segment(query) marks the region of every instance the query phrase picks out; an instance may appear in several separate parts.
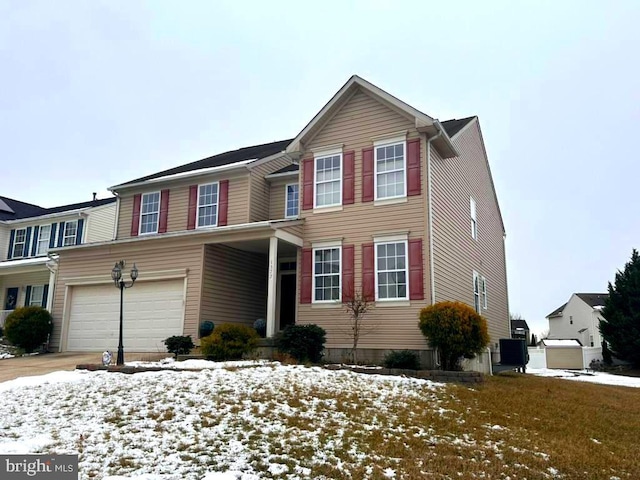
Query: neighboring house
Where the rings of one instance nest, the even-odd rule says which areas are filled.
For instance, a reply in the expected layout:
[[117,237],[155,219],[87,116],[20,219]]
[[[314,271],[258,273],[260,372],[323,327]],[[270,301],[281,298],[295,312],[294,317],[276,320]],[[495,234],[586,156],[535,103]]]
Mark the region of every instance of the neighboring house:
[[511,331],[511,338],[522,338],[526,340],[528,345],[531,339],[530,330],[526,321],[522,319],[510,319]]
[[603,319],[601,312],[608,297],[607,293],[573,293],[567,302],[546,316],[549,322],[549,339],[578,339],[582,345],[600,347],[602,340],[599,329],[599,321]]
[[197,340],[200,322],[252,324],[258,318],[266,318],[269,337],[288,324],[318,324],[327,330],[327,356],[338,359],[350,345],[347,314],[340,301],[360,291],[376,302],[366,320],[377,327],[358,344],[372,358],[392,349],[428,350],[428,345],[418,328],[419,309],[435,301],[456,300],[467,303],[487,318],[494,351],[500,337],[510,337],[504,247],[504,229],[477,117],[440,122],[354,75],[295,138],[231,151],[110,187],[119,200],[115,241],[55,249],[61,258],[55,289],[53,346],[61,351],[115,349],[117,344],[119,297],[109,274],[115,262],[122,259],[137,266],[140,273],[136,284],[125,292],[125,349],[131,351],[164,351],[162,340],[171,335],[190,335]]
[[115,198],[98,200],[52,208],[45,208],[0,196],[0,327],[8,315],[15,307],[35,305],[50,308],[53,291],[50,280],[56,267],[56,260],[47,254],[53,248],[113,239],[115,219]]

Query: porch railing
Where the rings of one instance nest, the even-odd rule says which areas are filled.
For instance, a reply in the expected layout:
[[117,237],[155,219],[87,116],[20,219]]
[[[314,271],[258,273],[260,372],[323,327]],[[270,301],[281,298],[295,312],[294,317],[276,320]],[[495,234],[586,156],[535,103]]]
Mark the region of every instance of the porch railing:
[[8,316],[13,310],[0,310],[0,328],[4,328],[5,321]]

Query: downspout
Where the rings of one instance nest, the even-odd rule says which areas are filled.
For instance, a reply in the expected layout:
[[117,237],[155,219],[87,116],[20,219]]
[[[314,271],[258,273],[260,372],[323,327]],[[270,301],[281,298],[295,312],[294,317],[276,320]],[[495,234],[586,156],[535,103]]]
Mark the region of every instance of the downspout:
[[112,240],[117,240],[118,230],[119,217],[120,203],[121,197],[115,192],[111,192],[116,198],[116,209],[114,223],[114,228]]
[[428,222],[429,244],[430,283],[431,287],[431,303],[435,304],[435,281],[433,235],[433,220],[432,197],[432,178],[431,155],[431,142],[442,135],[442,128],[438,122],[433,123],[438,130],[437,135],[428,139],[427,142],[427,161],[428,183],[428,214],[429,218]]

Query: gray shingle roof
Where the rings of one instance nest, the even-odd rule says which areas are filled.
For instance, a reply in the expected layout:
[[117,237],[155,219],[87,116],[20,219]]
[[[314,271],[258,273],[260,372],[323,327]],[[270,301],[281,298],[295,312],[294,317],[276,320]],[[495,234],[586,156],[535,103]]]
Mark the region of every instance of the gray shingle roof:
[[586,303],[592,307],[599,306],[604,306],[607,299],[608,299],[609,295],[605,293],[576,293],[576,295],[582,299]]
[[477,118],[474,116],[461,119],[453,119],[441,122],[441,124],[444,128],[447,134],[450,137],[454,136],[457,133],[465,126],[475,118]]
[[37,217],[50,214],[60,213],[73,210],[90,207],[95,207],[112,203],[116,201],[115,197],[99,200],[78,203],[49,208],[45,208],[35,205],[23,202],[6,197],[0,196],[0,198],[13,212],[4,211],[0,209],[0,220],[14,220],[25,219],[33,217]]
[[511,324],[511,329],[514,330],[520,328],[521,328],[528,331],[529,329],[528,325],[524,319],[512,319],[510,320]]

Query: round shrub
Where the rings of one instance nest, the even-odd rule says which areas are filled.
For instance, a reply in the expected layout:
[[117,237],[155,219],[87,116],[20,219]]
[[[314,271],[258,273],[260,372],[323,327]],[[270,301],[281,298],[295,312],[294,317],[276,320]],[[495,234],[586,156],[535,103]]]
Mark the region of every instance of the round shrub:
[[238,324],[223,324],[216,327],[212,334],[201,339],[201,351],[208,359],[220,361],[225,360],[240,360],[244,355],[253,351],[257,346],[259,338],[258,334],[253,328],[246,325]]
[[195,346],[193,343],[191,336],[173,336],[168,338],[163,341],[167,349],[167,351],[174,354],[174,358],[177,359],[178,355],[187,355]]
[[264,318],[260,318],[254,321],[253,327],[256,331],[260,337],[265,338],[266,336],[266,321]]
[[386,354],[383,361],[384,368],[391,368],[420,370],[420,361],[417,353],[410,350],[403,350],[401,351],[392,351]]
[[326,331],[320,327],[314,324],[306,325],[290,325],[276,335],[274,339],[277,350],[282,353],[287,354],[294,358],[300,362],[309,362],[318,363],[322,358],[326,336]]
[[43,344],[51,333],[53,327],[51,314],[45,308],[34,306],[29,307],[20,307],[11,312],[6,319],[4,329],[5,336],[8,341],[28,353],[32,352]]
[[461,357],[472,358],[483,351],[489,342],[489,338],[486,320],[468,305],[458,302],[440,302],[423,308],[420,312],[419,328],[433,347],[439,349],[442,370],[461,370],[460,361]]

